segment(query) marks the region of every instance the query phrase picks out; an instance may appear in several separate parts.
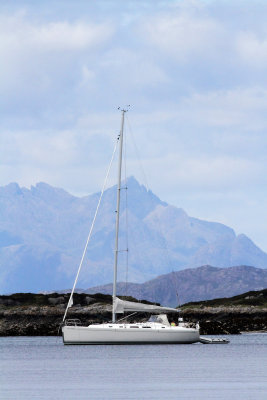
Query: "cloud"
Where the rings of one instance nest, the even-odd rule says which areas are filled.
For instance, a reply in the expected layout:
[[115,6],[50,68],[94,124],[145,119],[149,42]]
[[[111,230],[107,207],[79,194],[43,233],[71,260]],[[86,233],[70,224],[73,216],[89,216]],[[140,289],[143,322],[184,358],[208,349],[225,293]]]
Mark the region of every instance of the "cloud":
[[[77,21],[71,22],[65,21],[39,22],[30,20],[27,15],[18,13],[13,16],[1,15],[0,20],[0,56],[2,61],[0,68],[0,87],[5,96],[1,98],[2,109],[9,113],[16,106],[18,112],[31,114],[34,109],[45,107],[49,109],[49,101],[56,108],[63,105],[78,85],[85,80],[85,71],[91,69],[86,65],[89,63],[93,64],[97,53],[112,38],[113,28],[108,22],[104,23],[85,22]],[[92,77],[95,71],[90,71]],[[88,71],[86,78],[88,82]]]
[[90,70],[87,65],[83,65],[82,68],[82,73],[80,85],[81,87],[85,86],[86,87],[91,87],[92,83],[93,85],[93,80],[95,79],[95,75],[94,71]]
[[25,13],[18,13],[12,16],[4,15],[0,15],[0,45],[1,51],[11,52],[15,49],[21,49],[21,54],[27,49],[32,48],[41,52],[76,51],[87,49],[107,41],[112,36],[113,30],[111,25],[107,23],[100,23],[98,24],[91,22],[86,23],[81,21],[72,22],[64,21],[50,22],[30,21]]
[[[177,189],[192,193],[230,192],[234,192],[246,189],[248,187],[255,189],[263,182],[265,174],[264,169],[261,162],[247,160],[241,157],[232,156],[214,156],[210,155],[195,157],[183,153],[181,154],[177,153],[166,154],[160,158],[146,159],[143,161],[145,168],[149,175],[152,187],[158,192],[161,190],[169,195],[172,187],[176,191]],[[154,172],[161,169],[160,174],[161,178],[159,182],[157,173]],[[131,167],[137,167],[137,163],[133,163]]]
[[236,40],[236,45],[237,51],[241,59],[251,67],[256,68],[260,70],[266,70],[267,60],[267,33],[260,38],[255,32],[240,32]]
[[5,136],[1,135],[1,144],[5,151],[2,153],[2,162],[6,164],[13,164],[17,163],[21,164],[25,163],[32,166],[32,167],[37,166],[45,168],[49,165],[53,168],[63,163],[73,162],[77,151],[77,146],[75,139],[74,132],[69,131],[53,132],[43,130],[41,133],[37,131],[11,132],[7,132]]
[[264,112],[267,105],[267,88],[254,87],[246,88],[237,87],[230,90],[223,90],[207,91],[204,93],[195,93],[185,99],[181,106],[183,114],[188,113],[189,109],[192,116],[192,108],[194,111],[194,117],[198,123],[203,123],[207,126],[215,128],[241,128],[245,131],[255,131],[267,128],[267,119]]
[[[220,214],[220,220],[245,227],[243,218],[234,209],[239,210],[242,201],[252,227],[253,215],[260,222],[258,211],[253,214],[252,202],[259,211],[266,198],[267,96],[267,76],[265,71],[267,56],[266,6],[261,2],[238,1],[233,4],[228,2],[180,1],[127,2],[123,1],[75,2],[33,2],[25,0],[25,10],[20,12],[21,2],[15,1],[5,6],[5,12],[0,14],[0,103],[1,117],[0,122],[1,184],[15,181],[28,186],[41,180],[78,194],[96,191],[100,188],[120,125],[120,114],[116,112],[119,105],[132,104],[129,119],[152,189],[166,200],[190,210],[197,216],[215,218]],[[135,152],[128,140],[129,172],[142,179]],[[115,180],[115,173],[110,182]]]
[[[148,57],[144,54],[133,49],[124,48],[115,46],[105,53],[102,59],[101,66],[106,70],[113,73],[113,78],[117,84],[123,87],[126,87],[132,91],[132,87],[147,87],[155,85],[166,84],[169,80],[167,76],[161,68]],[[117,75],[118,70],[122,72]]]
[[[247,2],[237,2],[233,5],[216,2],[212,5],[208,2],[182,2],[176,3],[175,7],[167,7],[159,12],[155,12],[139,21],[137,32],[144,41],[144,47],[152,56],[154,60],[162,69],[171,82],[177,96],[184,96],[197,89],[201,91],[220,89],[230,89],[234,87],[260,86],[267,84],[265,71],[267,34],[262,16],[267,11],[263,3],[253,6]],[[168,94],[174,96],[169,87]],[[164,101],[168,101],[168,97],[164,95]],[[239,13],[242,7],[243,12]]]
[[221,26],[219,21],[209,17],[201,15],[195,15],[195,10],[184,10],[178,9],[168,13],[152,16],[144,21],[140,29],[146,41],[155,46],[167,56],[171,57],[180,62],[186,63],[193,57],[194,59],[208,55],[209,58],[212,57],[220,51],[220,44],[218,47],[218,40],[222,44],[227,32]]
[[111,156],[113,143],[107,138],[103,138],[101,134],[93,135],[86,135],[81,132],[74,130],[72,131],[31,131],[11,133],[0,142],[2,146],[1,157],[1,173],[9,181],[15,181],[24,186],[29,187],[36,182],[43,181],[58,187],[63,187],[75,194],[86,194],[92,191],[98,191],[104,176],[107,165]]

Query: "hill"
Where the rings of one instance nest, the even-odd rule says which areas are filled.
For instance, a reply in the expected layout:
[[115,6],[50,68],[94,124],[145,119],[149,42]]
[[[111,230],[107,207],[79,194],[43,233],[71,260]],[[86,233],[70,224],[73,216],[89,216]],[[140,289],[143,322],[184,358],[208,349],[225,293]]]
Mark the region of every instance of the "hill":
[[239,295],[228,298],[219,298],[206,301],[188,303],[183,305],[181,313],[186,320],[195,321],[199,321],[202,333],[207,334],[215,334],[228,333],[237,334],[243,332],[253,332],[258,331],[263,332],[267,332],[267,289],[247,292]]
[[184,310],[188,308],[200,308],[202,309],[206,307],[232,307],[230,308],[236,307],[240,308],[241,307],[250,307],[267,308],[267,289],[262,289],[264,290],[246,292],[239,295],[228,298],[217,298],[210,300],[195,302],[190,302],[183,305],[182,308]]
[[[176,294],[177,291],[180,304],[186,303],[192,301],[197,301],[217,298],[222,297],[230,297],[251,290],[260,290],[267,287],[267,270],[246,266],[238,266],[226,268],[218,268],[206,265],[198,268],[182,270],[162,275],[154,279],[141,284],[129,283],[127,285],[123,282],[118,283],[117,290],[117,295],[125,295],[127,290],[127,294],[139,299],[144,299],[158,302],[167,306],[176,306],[178,302]],[[112,294],[112,284],[86,289],[85,293],[100,293]]]

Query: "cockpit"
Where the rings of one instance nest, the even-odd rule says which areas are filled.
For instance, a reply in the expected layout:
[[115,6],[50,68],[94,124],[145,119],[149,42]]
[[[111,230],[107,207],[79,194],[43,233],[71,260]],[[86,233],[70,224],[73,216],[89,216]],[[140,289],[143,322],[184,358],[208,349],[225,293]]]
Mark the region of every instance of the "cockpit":
[[166,314],[161,314],[157,315],[151,315],[148,321],[149,322],[160,323],[167,326],[170,326],[170,323],[169,322]]

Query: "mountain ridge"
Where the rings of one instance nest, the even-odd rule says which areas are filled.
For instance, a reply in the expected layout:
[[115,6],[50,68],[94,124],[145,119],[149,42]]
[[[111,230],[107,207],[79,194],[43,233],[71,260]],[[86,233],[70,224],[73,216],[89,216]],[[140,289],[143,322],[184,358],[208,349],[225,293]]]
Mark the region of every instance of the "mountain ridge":
[[[21,187],[15,182],[0,188],[0,293],[24,291],[32,291],[53,290],[72,286],[98,199],[99,193],[81,197],[74,196],[62,189],[40,182],[29,189]],[[128,220],[129,230],[128,234],[129,252],[128,281],[141,283],[173,270],[198,267],[205,264],[227,267],[242,264],[252,265],[259,268],[267,268],[267,255],[248,238],[244,235],[236,235],[233,229],[217,222],[210,222],[189,216],[183,209],[169,205],[137,182],[133,176],[127,179],[128,195]],[[104,192],[103,199],[79,282],[79,287],[90,287],[100,285],[112,280],[115,227],[115,209],[117,188],[113,185]],[[122,192],[120,235],[120,249],[124,251],[127,247],[126,234],[126,200]],[[121,251],[119,255],[119,265],[118,278],[123,281],[127,272],[126,259],[126,252]]]
[[[249,266],[237,266],[225,268],[220,268],[206,265],[196,268],[191,268],[162,275],[144,283],[132,283],[118,282],[117,287],[117,295],[129,295],[140,300],[144,299],[153,302],[157,302],[164,305],[174,307],[179,303],[182,304],[190,302],[194,302],[205,301],[216,298],[232,297],[250,291],[267,289],[267,270],[262,269]],[[112,294],[112,283],[108,284],[86,289],[83,293],[92,294],[98,293],[107,294]]]

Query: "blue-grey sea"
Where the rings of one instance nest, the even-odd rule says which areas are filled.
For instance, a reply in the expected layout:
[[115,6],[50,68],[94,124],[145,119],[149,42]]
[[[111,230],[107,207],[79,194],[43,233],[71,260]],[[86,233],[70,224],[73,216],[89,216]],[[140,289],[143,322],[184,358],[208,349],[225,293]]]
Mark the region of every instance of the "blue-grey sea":
[[139,399],[209,399],[254,400],[267,399],[267,334],[230,335],[231,344],[205,345],[201,344],[185,345],[116,345],[64,346],[60,337],[14,337],[0,338],[1,369],[0,394],[1,400],[58,399],[70,400],[91,399]]

